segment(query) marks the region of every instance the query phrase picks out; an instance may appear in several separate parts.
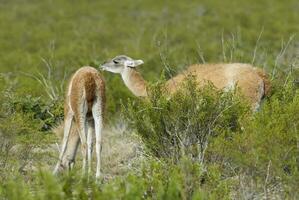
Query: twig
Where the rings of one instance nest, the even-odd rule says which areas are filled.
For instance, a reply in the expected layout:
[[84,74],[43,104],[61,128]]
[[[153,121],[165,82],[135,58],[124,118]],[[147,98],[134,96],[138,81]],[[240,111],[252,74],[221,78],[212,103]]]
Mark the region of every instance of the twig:
[[232,45],[230,49],[230,62],[234,61],[233,60],[233,55],[235,51],[235,37],[233,33],[231,33],[232,39]]
[[200,58],[202,62],[203,63],[207,63],[205,61],[203,52],[198,41],[196,41],[197,47],[197,53]]
[[223,31],[222,30],[221,40],[222,46],[222,50],[223,60],[225,63],[227,59],[226,58],[225,50],[224,41]]
[[268,191],[267,187],[268,181],[270,174],[271,160],[268,162],[267,170],[266,179],[265,178],[264,188],[264,192],[266,196],[266,199],[268,199],[268,193],[267,189]]
[[255,59],[256,57],[256,53],[258,48],[258,44],[262,35],[264,30],[264,26],[263,26],[261,31],[256,42],[256,43],[253,54],[253,58],[251,63],[254,64]]
[[293,40],[295,36],[296,35],[291,35],[289,39],[285,46],[284,47],[284,43],[282,39],[281,49],[275,60],[275,64],[273,69],[272,72],[272,73],[271,77],[272,81],[275,75],[279,60],[285,53],[288,48],[290,44]]
[[58,151],[60,154],[60,148],[58,143],[55,143]]

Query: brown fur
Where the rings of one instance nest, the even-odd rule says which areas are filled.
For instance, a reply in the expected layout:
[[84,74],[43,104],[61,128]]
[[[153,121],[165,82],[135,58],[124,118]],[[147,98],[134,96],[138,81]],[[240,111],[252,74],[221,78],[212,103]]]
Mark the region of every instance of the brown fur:
[[259,76],[263,79],[264,83],[264,96],[268,96],[270,94],[271,90],[271,83],[269,77],[265,72],[265,71],[259,68],[255,68],[255,70]]
[[[77,110],[80,107],[78,106],[82,100],[82,97],[85,96],[87,102],[88,108],[87,114],[90,118],[91,114],[91,108],[96,96],[95,92],[98,91],[100,95],[102,98],[102,110],[104,110],[105,104],[105,87],[104,80],[101,74],[95,69],[91,67],[82,67],[73,75],[70,82],[68,88],[68,92],[71,88],[71,95],[70,97],[67,93],[65,100],[65,117],[68,112],[69,106],[67,105],[70,100],[70,102],[71,107],[75,110],[73,110],[75,114],[75,119],[77,118],[76,113],[78,113],[81,111]],[[82,93],[85,92],[85,95]]]
[[[92,112],[92,106],[97,96],[101,97],[101,101],[102,111],[104,111],[105,105],[105,86],[103,78],[99,72],[95,69],[91,67],[82,67],[74,74],[72,76],[68,84],[64,105],[64,122],[71,108],[74,114],[74,121],[71,126],[70,133],[67,142],[67,146],[64,154],[60,164],[62,168],[69,168],[70,163],[74,162],[75,157],[78,146],[80,141],[78,125],[78,119],[80,115],[79,105],[86,100],[87,104],[87,119],[92,117],[91,110]],[[57,127],[52,130],[61,140],[63,137],[64,123],[60,123]]]
[[[180,87],[185,78],[189,75],[194,75],[200,87],[204,86],[208,81],[212,82],[216,88],[221,89],[229,89],[235,86],[239,87],[242,93],[249,102],[254,108],[260,103],[261,98],[268,94],[270,87],[270,83],[268,79],[266,74],[260,69],[256,68],[249,64],[235,63],[230,64],[196,64],[189,67],[184,71],[166,82],[165,86],[168,91],[172,94],[176,92]],[[146,84],[143,78],[137,71],[131,70],[128,78],[131,83],[126,84],[129,88],[134,94],[141,93],[138,91],[146,91]],[[140,94],[135,96],[141,96]]]

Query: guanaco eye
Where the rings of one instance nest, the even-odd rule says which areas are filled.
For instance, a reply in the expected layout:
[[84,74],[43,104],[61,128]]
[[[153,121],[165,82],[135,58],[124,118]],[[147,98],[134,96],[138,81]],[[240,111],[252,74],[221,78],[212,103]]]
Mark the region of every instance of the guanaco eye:
[[118,64],[119,62],[115,60],[113,60],[114,65],[115,64]]

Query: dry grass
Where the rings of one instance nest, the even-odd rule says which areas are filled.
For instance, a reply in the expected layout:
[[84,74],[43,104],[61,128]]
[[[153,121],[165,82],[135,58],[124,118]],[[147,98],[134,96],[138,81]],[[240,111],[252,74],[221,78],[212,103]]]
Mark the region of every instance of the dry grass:
[[131,170],[138,168],[144,159],[144,149],[143,144],[139,138],[135,134],[128,131],[126,126],[124,122],[120,121],[117,125],[114,125],[104,130],[103,137],[102,161],[103,165],[103,172],[105,177],[109,178],[113,177],[117,175],[122,175]]
[[[109,179],[115,176],[123,175],[127,172],[138,167],[142,162],[144,158],[144,148],[142,143],[140,139],[137,135],[129,132],[126,125],[123,120],[119,120],[118,124],[112,124],[106,127],[103,131],[102,153],[101,154],[102,169],[101,169],[105,179]],[[52,132],[61,140],[63,133],[63,126],[64,125],[60,124],[53,128]],[[57,145],[52,144],[49,150],[53,152],[55,150],[58,156]],[[80,165],[81,158],[80,151],[78,151],[78,155],[76,160],[78,165]],[[93,155],[93,159],[95,159],[95,155]]]

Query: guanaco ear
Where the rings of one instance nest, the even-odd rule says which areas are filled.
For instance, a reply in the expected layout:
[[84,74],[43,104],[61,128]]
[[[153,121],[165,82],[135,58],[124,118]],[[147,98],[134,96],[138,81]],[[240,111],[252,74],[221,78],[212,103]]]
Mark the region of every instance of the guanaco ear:
[[123,63],[128,67],[136,67],[144,63],[142,60],[127,60]]

